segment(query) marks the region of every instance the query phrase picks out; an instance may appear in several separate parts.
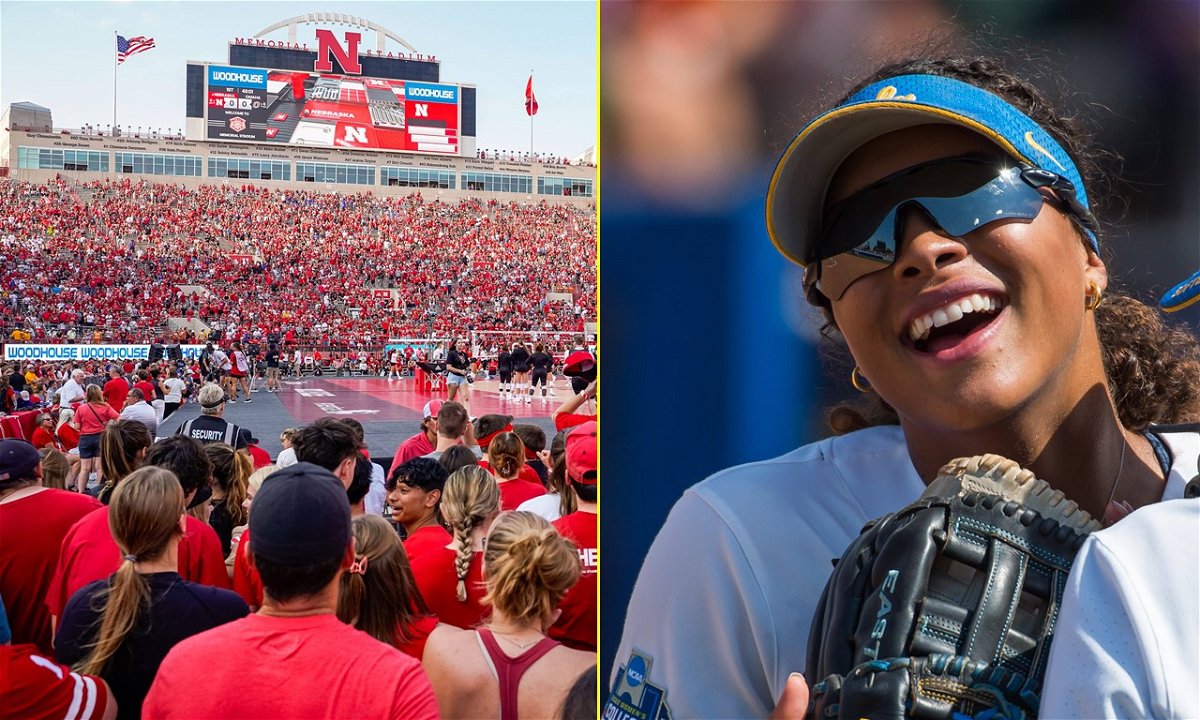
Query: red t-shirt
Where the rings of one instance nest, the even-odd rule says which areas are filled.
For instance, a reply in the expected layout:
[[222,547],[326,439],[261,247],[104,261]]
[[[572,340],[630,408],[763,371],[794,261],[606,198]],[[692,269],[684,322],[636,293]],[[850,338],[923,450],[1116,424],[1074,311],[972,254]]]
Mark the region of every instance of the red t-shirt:
[[393,470],[409,460],[431,453],[435,450],[435,446],[427,438],[424,431],[421,431],[405,440],[398,448],[390,467]]
[[597,415],[587,415],[568,413],[560,413],[554,417],[555,427],[559,431],[591,421],[597,420]]
[[397,647],[403,652],[420,661],[423,657],[425,646],[429,636],[439,623],[438,617],[431,615],[419,617],[406,628],[409,638],[408,642],[400,642],[397,635]]
[[62,444],[62,448],[64,452],[68,451],[77,447],[80,433],[68,423],[63,423],[57,430],[58,437]]
[[577,584],[568,590],[558,606],[562,613],[559,619],[550,629],[548,635],[575,649],[595,652],[597,645],[597,615],[596,610],[598,555],[597,543],[598,529],[598,517],[594,512],[577,511],[552,522],[562,535],[576,544],[584,570]]
[[445,549],[453,540],[452,536],[446,529],[439,525],[429,525],[420,528],[413,532],[403,541],[404,548],[410,564],[416,559]]
[[106,400],[114,409],[123,408],[125,401],[130,389],[130,385],[126,379],[122,377],[112,378],[106,382],[103,388],[103,393]]
[[[529,464],[523,464],[519,470],[518,479],[533,483],[543,487],[543,495],[545,491],[540,478],[535,470]],[[490,465],[486,457],[479,460],[480,467],[491,472]]]
[[[274,617],[254,614],[181,641],[165,657],[143,706],[143,718],[150,720],[161,718],[269,717],[302,718],[333,717],[417,719],[438,719],[438,706],[427,675],[417,660],[341,622],[332,614],[297,617]],[[220,692],[197,692],[197,669],[203,669],[205,687],[220,688]]]
[[77,720],[90,720],[103,717],[108,705],[112,701],[109,689],[99,677],[74,673],[68,666],[54,662],[51,654],[42,655],[33,644],[6,645],[0,645],[0,697],[4,701],[0,709],[0,719],[57,718],[73,718]]
[[12,631],[13,644],[34,643],[44,652],[52,653],[50,615],[44,601],[54,575],[55,565],[63,539],[80,519],[103,506],[91,496],[54,489],[44,490],[0,505],[0,591]]
[[482,575],[482,553],[473,553],[471,559],[466,580],[467,600],[461,603],[457,596],[457,577],[455,569],[456,551],[445,546],[452,541],[452,537],[443,529],[440,540],[434,532],[424,532],[432,528],[422,528],[405,542],[415,581],[428,608],[440,621],[465,629],[473,628],[482,622],[490,613],[490,607],[481,603],[486,591]]
[[141,390],[143,394],[143,398],[147,403],[151,403],[155,400],[156,396],[154,385],[147,380],[140,380],[132,386]]
[[530,482],[519,477],[514,479],[505,481],[499,481],[499,488],[501,499],[501,510],[516,510],[521,503],[545,494],[545,488],[538,482]]
[[101,433],[108,422],[119,418],[119,413],[106,404],[97,405],[90,403],[81,403],[75,411],[75,419],[80,425],[79,429],[80,435],[91,435]]
[[[121,553],[111,534],[108,523],[108,507],[101,506],[77,522],[63,539],[55,573],[46,596],[46,604],[53,615],[60,618],[71,596],[82,587],[94,581],[106,578],[117,570],[122,562]],[[214,530],[207,524],[189,515],[187,519],[187,530],[178,547],[178,572],[185,580],[229,590],[230,584],[219,540]]]
[[273,463],[268,452],[262,449],[258,446],[254,444],[250,444],[246,448],[252,459],[254,469],[259,469]]
[[251,608],[257,609],[263,605],[263,589],[260,577],[256,568],[251,565],[247,559],[245,553],[249,545],[250,531],[248,527],[241,536],[235,554],[235,561],[232,582],[233,588]]
[[58,444],[57,440],[53,434],[47,431],[43,427],[39,426],[33,432],[31,441],[35,448],[41,449],[48,446],[57,448]]

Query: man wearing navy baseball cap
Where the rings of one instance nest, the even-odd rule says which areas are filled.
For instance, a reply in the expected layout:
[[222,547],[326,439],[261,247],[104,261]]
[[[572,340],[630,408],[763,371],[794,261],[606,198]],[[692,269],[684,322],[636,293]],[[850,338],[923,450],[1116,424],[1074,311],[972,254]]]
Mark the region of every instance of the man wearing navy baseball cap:
[[[164,660],[143,708],[144,718],[238,717],[318,718],[322,717],[437,718],[437,703],[427,676],[416,660],[339,621],[335,614],[340,576],[355,563],[349,502],[343,484],[330,470],[302,461],[269,475],[256,496],[249,529],[252,536],[247,554],[263,579],[264,602],[258,613],[195,636],[177,645]],[[208,686],[222,688],[220,693],[196,693],[195,669],[204,667]]]

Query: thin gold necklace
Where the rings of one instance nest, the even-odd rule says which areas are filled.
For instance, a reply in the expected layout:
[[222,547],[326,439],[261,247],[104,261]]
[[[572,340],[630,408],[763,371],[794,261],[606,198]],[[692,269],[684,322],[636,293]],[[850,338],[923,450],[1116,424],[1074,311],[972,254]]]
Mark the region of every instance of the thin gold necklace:
[[512,633],[510,633],[499,631],[493,627],[489,628],[493,635],[499,636],[522,650],[527,648],[540,641],[543,637],[540,633],[538,637],[523,644],[512,637]]

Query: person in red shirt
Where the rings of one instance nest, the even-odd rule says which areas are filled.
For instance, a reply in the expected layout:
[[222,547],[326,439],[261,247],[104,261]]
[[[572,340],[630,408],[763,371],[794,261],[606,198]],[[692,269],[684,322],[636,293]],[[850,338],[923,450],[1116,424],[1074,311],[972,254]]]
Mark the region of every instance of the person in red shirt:
[[483,718],[558,717],[567,695],[579,676],[596,673],[596,653],[569,649],[545,634],[545,629],[553,620],[560,597],[577,582],[580,571],[574,547],[542,518],[529,512],[504,512],[497,518],[488,534],[484,556],[488,595],[493,607],[492,617],[482,626],[469,631],[443,627],[427,643],[423,663],[430,675],[443,717]]
[[356,544],[355,564],[342,577],[339,590],[337,615],[342,621],[367,633],[378,640],[393,646],[418,660],[422,658],[427,641],[435,634],[439,625],[437,617],[430,612],[417,588],[404,546],[392,526],[380,516],[364,515],[352,519],[352,530]]
[[54,433],[54,427],[55,423],[52,415],[46,411],[38,415],[35,420],[36,425],[32,436],[31,441],[35,448],[39,450],[43,448],[49,447],[61,450],[61,446],[57,438]]
[[[53,617],[60,617],[72,595],[86,584],[108,577],[121,566],[121,554],[109,530],[107,508],[101,506],[72,525],[62,541],[54,576],[45,595],[45,603]],[[175,473],[183,489],[189,508],[195,507],[211,498],[211,462],[198,442],[184,436],[172,436],[155,443],[145,457],[143,465],[163,467]],[[180,543],[178,551],[179,573],[185,580],[226,589],[231,587],[217,533],[206,523],[188,514],[186,521],[187,531]]]
[[[138,381],[134,383],[133,387],[141,390],[144,398],[148,403],[152,402],[156,396],[154,385],[151,381],[150,371],[144,369],[137,372]],[[114,404],[113,407],[119,407]]]
[[559,431],[598,419],[596,414],[579,414],[575,412],[584,402],[597,397],[597,390],[596,381],[592,381],[582,392],[565,400],[552,414],[556,429]]
[[473,628],[488,616],[489,608],[483,602],[486,590],[483,583],[481,553],[488,528],[500,510],[500,493],[495,477],[476,465],[458,469],[447,478],[441,500],[440,512],[453,533],[449,546],[434,547],[432,542],[410,560],[415,580],[428,607],[443,622],[462,628]]
[[598,425],[593,421],[575,427],[566,438],[566,468],[571,490],[576,498],[577,510],[554,521],[553,525],[562,535],[572,541],[578,549],[583,571],[579,582],[567,592],[559,606],[561,615],[549,631],[549,635],[576,649],[594,651],[597,646],[597,629],[598,527],[597,503],[598,489]]
[[440,462],[424,457],[418,457],[394,468],[386,485],[388,492],[387,500],[394,521],[403,526],[405,533],[404,547],[410,563],[430,553],[434,554],[450,545],[452,537],[440,523],[439,518],[440,505],[448,473]]
[[521,469],[525,467],[524,445],[518,436],[511,432],[502,432],[489,442],[487,452],[488,469],[496,478],[499,484],[502,510],[514,510],[523,502],[545,494],[545,487],[538,481],[531,481],[522,477]]
[[265,467],[272,464],[270,454],[259,446],[259,439],[251,434],[247,441],[247,451],[250,455],[253,461],[253,466],[255,470]]
[[7,606],[14,641],[18,644],[33,643],[42,652],[51,654],[51,615],[43,602],[51,584],[56,559],[64,537],[78,520],[103,506],[91,496],[43,487],[39,454],[32,444],[18,439],[0,439],[0,594]]
[[[78,445],[79,439],[79,430],[75,428],[71,422],[75,411],[70,408],[62,408],[59,412],[59,417],[55,433],[61,445],[62,450],[65,452],[75,449]],[[78,460],[78,454],[74,453],[75,460]]]
[[110,378],[103,387],[103,394],[109,405],[115,409],[124,407],[126,398],[131,387],[128,381],[122,374],[119,367],[114,366],[109,370]]
[[414,458],[434,452],[437,440],[438,424],[437,417],[443,402],[439,400],[431,400],[424,405],[423,412],[423,418],[420,431],[402,442],[398,448],[390,467],[395,468]]
[[[264,582],[264,601],[260,612],[186,639],[172,648],[162,663],[142,707],[146,720],[207,717],[361,717],[424,720],[438,717],[437,702],[425,672],[417,660],[341,622],[335,614],[341,575],[357,562],[345,485],[329,471],[305,461],[273,473],[257,492],[249,522],[252,539],[248,555]],[[205,685],[217,691],[197,692],[197,669],[203,669]]]
[[119,418],[119,413],[105,402],[101,388],[97,385],[89,384],[86,389],[86,402],[79,405],[72,420],[72,424],[80,432],[79,443],[80,468],[75,480],[75,490],[81,492],[86,488],[90,473],[94,471],[99,476],[103,475],[99,460],[101,433],[108,422]]
[[[495,475],[487,458],[487,454],[491,441],[503,433],[514,432],[511,415],[488,414],[480,417],[474,421],[473,425],[477,444],[485,457],[479,460],[479,465]],[[522,480],[538,485],[543,485],[542,481],[536,470],[526,462],[521,462],[518,477]],[[502,503],[503,509],[517,509],[508,505],[502,496]],[[528,448],[523,448],[525,461],[529,458]],[[503,482],[501,486],[503,496],[505,490]],[[515,492],[512,488],[508,492]]]
[[[100,677],[73,672],[70,667],[56,663],[33,644],[10,644],[10,638],[0,636],[0,697],[4,701],[0,716],[6,719],[53,718],[72,718],[76,720],[114,720],[117,716],[117,704],[107,683]],[[5,609],[0,603],[0,617]]]

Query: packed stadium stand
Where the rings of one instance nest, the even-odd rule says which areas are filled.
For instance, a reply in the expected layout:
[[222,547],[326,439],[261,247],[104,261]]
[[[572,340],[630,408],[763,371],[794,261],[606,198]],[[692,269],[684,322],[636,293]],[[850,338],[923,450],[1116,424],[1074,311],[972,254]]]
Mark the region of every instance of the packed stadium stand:
[[34,342],[153,342],[173,318],[184,342],[199,340],[207,327],[233,334],[252,329],[275,333],[293,328],[296,341],[307,346],[373,347],[392,337],[429,337],[473,330],[581,330],[595,308],[595,216],[590,210],[566,205],[471,199],[443,202],[414,195],[393,197],[224,185],[195,187],[121,178],[84,181],[56,176],[43,184],[6,179],[0,185],[1,322],[7,334],[23,329]]

